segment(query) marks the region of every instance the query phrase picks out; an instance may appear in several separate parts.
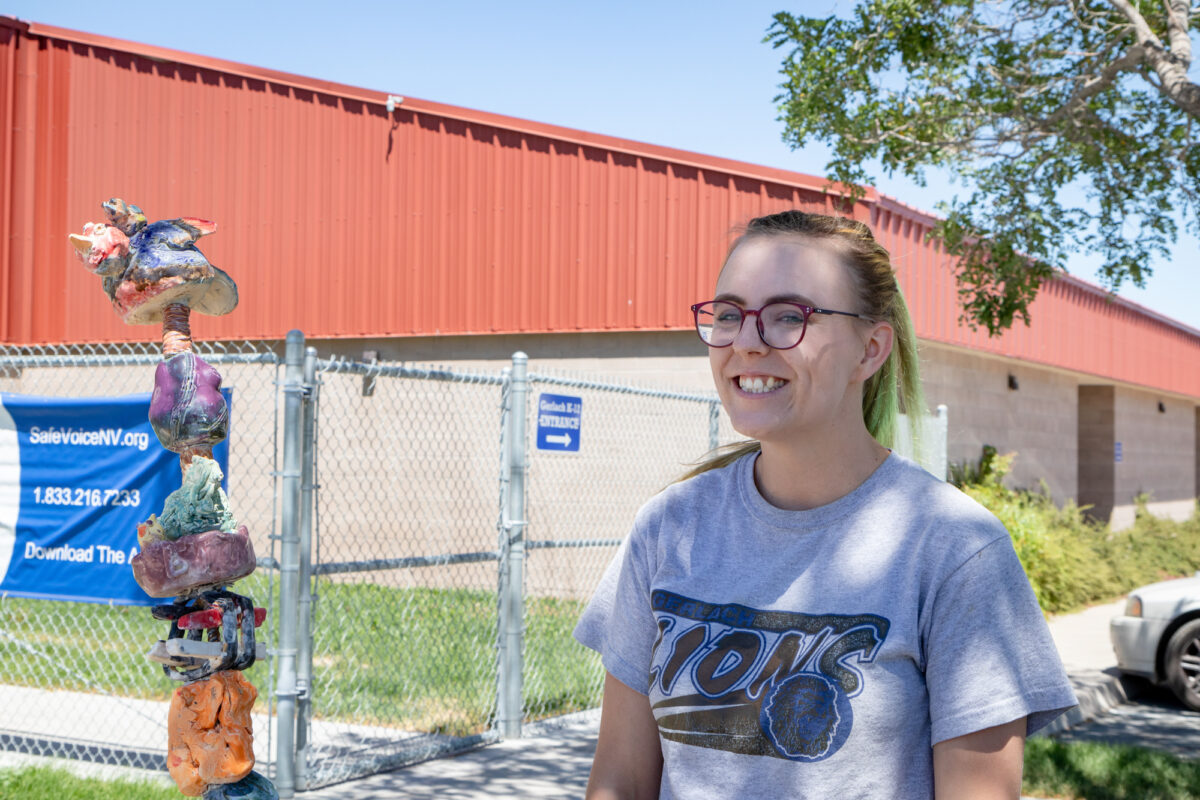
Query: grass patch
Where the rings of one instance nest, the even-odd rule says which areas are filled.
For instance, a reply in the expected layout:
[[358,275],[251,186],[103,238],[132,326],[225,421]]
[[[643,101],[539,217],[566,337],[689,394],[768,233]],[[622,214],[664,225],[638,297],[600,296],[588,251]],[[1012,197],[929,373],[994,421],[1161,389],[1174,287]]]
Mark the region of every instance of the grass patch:
[[1184,760],[1166,753],[1130,746],[1080,742],[1066,743],[1039,736],[1029,739],[1026,745],[1023,794],[1067,800],[1189,800],[1200,796],[1200,763]]
[[[457,735],[482,732],[492,725],[497,687],[497,600],[495,592],[450,589],[394,588],[372,584],[322,581],[318,587],[317,620],[337,622],[321,624],[315,629],[314,652],[315,711],[318,715],[367,724],[403,722],[419,730]],[[569,636],[582,610],[582,603],[551,598],[532,598],[527,601],[525,648],[526,669],[525,704],[537,718],[597,706],[603,669]]]
[[0,769],[0,796],[6,800],[90,800],[177,800],[181,796],[174,788],[146,781],[136,781],[124,779],[105,780],[79,777],[63,769],[40,766]]
[[549,597],[528,599],[527,604],[527,627],[526,666],[524,684],[528,713],[535,718],[543,718],[598,707],[601,699],[604,679],[604,671],[598,656],[575,641],[572,632],[586,604],[582,602]]
[[1117,533],[1090,519],[1072,502],[1059,509],[1045,492],[1009,488],[1002,484],[1016,455],[997,455],[994,448],[987,448],[978,466],[952,468],[952,479],[960,488],[990,510],[1005,524],[1043,610],[1048,613],[1066,613],[1115,598],[1141,585],[1193,573],[1200,568],[1200,512],[1183,522],[1155,517],[1147,512],[1144,498],[1139,501],[1134,525]]
[[[497,598],[495,592],[452,589],[407,588],[321,579],[314,608],[313,709],[314,718],[360,724],[398,726],[409,730],[460,736],[481,732],[492,727],[497,691]],[[176,685],[143,656],[153,642],[166,634],[167,624],[154,620],[146,608],[7,598],[0,601],[0,683],[167,700]],[[581,602],[550,598],[529,598],[526,611],[526,707],[535,719],[598,706],[603,672],[596,657],[573,640],[570,634],[584,606]],[[266,665],[258,664],[246,673],[259,691],[261,708],[273,690]],[[263,606],[268,598],[266,580],[257,575],[238,586]]]

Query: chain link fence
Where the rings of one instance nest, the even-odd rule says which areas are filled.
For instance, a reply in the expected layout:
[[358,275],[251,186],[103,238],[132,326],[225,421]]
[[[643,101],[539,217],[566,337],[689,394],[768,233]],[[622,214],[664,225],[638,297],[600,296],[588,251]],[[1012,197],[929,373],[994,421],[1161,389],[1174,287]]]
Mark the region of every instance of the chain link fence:
[[[156,769],[164,769],[168,702],[175,685],[144,655],[155,641],[165,635],[165,623],[153,620],[147,607],[45,600],[0,594],[0,749]],[[197,354],[218,368],[232,394],[228,485],[231,508],[250,531],[257,555],[271,559],[277,512],[275,498],[277,354],[269,344],[205,342],[197,345]],[[150,392],[161,355],[158,344],[116,344],[84,346],[0,347],[0,392],[52,397],[107,397]],[[273,679],[269,660],[246,673],[260,693],[255,709],[256,747],[264,764],[269,764],[271,687]],[[272,571],[261,569],[237,587],[263,605],[275,595]],[[276,607],[272,606],[261,635],[271,648]]]
[[[490,372],[320,358],[295,333],[286,350],[257,343],[200,344],[198,354],[218,367],[233,392],[229,487],[233,511],[250,527],[262,568],[237,587],[270,609],[262,635],[270,657],[248,673],[260,692],[255,727],[260,765],[278,784],[282,797],[521,734],[521,724],[597,708],[604,675],[598,657],[570,637],[575,622],[643,502],[679,477],[711,447],[737,439],[715,396],[597,381],[594,377],[527,369],[524,354],[515,354],[511,368]],[[144,608],[0,597],[0,749],[162,769],[171,682],[142,655],[163,632]],[[37,395],[112,395],[146,391],[159,356],[157,345],[125,345],[88,348],[0,348],[0,391]],[[570,405],[574,437],[545,435],[542,400]],[[934,423],[944,459],[945,412]]]

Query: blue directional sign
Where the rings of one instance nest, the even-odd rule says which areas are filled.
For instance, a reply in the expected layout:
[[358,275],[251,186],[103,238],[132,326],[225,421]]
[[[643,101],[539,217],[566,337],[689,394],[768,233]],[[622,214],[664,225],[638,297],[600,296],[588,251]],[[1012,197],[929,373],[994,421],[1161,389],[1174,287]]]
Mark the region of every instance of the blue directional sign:
[[536,447],[540,450],[578,452],[580,448],[581,408],[581,397],[545,393],[541,393],[538,398],[538,417]]
[[[145,606],[163,602],[149,597],[135,582],[129,560],[137,553],[137,524],[161,512],[166,496],[181,485],[181,473],[177,455],[161,447],[148,419],[149,392],[121,397],[63,398],[0,393],[0,595]],[[228,474],[228,441],[213,449],[218,465]]]

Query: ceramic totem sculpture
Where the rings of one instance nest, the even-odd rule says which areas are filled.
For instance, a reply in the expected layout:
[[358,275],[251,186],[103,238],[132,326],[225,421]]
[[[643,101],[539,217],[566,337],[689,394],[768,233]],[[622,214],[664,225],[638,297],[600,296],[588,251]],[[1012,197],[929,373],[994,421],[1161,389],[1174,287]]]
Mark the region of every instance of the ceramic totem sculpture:
[[273,785],[253,770],[251,710],[257,691],[241,674],[263,651],[254,634],[266,611],[226,587],[255,570],[255,556],[246,527],[236,522],[221,486],[222,475],[211,449],[227,436],[228,408],[220,389],[220,373],[192,352],[190,314],[222,315],[233,311],[238,301],[237,287],[228,275],[208,262],[194,242],[215,230],[215,223],[191,217],[149,223],[141,209],[116,198],[103,203],[108,222],[85,224],[82,234],[68,237],[85,266],[98,275],[114,310],[129,324],[162,324],[163,361],[157,366],[149,418],[162,446],[180,455],[183,485],[168,497],[161,512],[138,526],[139,553],[131,560],[135,580],[151,597],[175,599],[152,609],[154,617],[171,623],[168,636],[154,645],[147,658],[161,664],[169,677],[184,684],[173,693],[168,722],[168,770],[183,794],[213,800],[278,800]]

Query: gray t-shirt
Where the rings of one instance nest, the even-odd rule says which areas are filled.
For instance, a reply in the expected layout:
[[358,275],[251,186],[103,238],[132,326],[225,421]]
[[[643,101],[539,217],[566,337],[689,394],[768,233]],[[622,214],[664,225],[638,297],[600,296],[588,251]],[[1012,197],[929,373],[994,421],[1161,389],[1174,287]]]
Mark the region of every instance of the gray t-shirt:
[[857,489],[829,505],[806,511],[785,511],[771,505],[758,493],[753,476],[755,454],[667,489],[646,504],[574,631],[578,641],[600,653],[605,667],[618,680],[648,697],[659,728],[664,763],[660,798],[840,798],[933,798],[932,744],[1027,716],[1030,733],[1076,703],[1038,604],[1002,523],[973,500],[894,453]]

